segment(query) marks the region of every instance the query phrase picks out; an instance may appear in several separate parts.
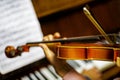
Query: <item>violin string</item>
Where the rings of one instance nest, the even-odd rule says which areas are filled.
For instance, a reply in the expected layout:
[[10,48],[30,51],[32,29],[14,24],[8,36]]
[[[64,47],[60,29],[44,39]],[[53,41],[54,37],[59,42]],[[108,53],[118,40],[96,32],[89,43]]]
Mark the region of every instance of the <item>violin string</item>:
[[[57,39],[50,41],[44,41],[38,42],[40,41],[36,42],[27,42],[26,45],[28,45],[35,46],[40,44],[41,43],[56,43],[57,42],[58,43],[59,42],[63,44],[67,42],[70,43],[68,42],[73,42],[86,43],[90,43],[94,42],[101,41],[106,44],[106,42],[104,39],[105,38],[101,35],[93,35],[91,36],[85,36],[77,37],[73,37],[65,39]],[[111,37],[111,38],[114,42],[118,41],[116,42],[120,42],[119,38],[118,40],[119,36],[118,34],[107,34],[107,36]],[[105,42],[103,42],[104,40]]]
[[94,18],[88,9],[89,7],[87,4],[84,8],[83,6],[83,11],[88,18],[94,25],[97,29],[103,36],[110,44],[113,44],[115,42],[111,41],[111,40],[104,31],[98,23]]

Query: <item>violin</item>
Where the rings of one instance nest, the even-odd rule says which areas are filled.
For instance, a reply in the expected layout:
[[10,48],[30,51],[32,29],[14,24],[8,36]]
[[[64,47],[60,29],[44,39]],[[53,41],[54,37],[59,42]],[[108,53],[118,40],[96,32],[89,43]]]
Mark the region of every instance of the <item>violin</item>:
[[[32,47],[40,46],[39,45],[40,43],[44,43],[46,44],[51,43],[55,43],[57,48],[56,49],[57,53],[57,57],[63,59],[78,59],[95,60],[104,60],[115,61],[119,67],[120,65],[120,44],[118,44],[116,43],[120,41],[119,37],[120,38],[119,34],[106,34],[99,24],[98,23],[91,14],[89,10],[89,6],[87,4],[84,8],[83,6],[83,11],[88,18],[98,30],[102,35],[90,36],[77,37],[65,39],[56,39],[52,41],[33,42],[26,43],[25,45],[19,46],[15,49],[13,46],[8,46],[5,48],[5,52],[6,56],[10,58],[15,57],[19,55],[21,55],[21,53],[25,52],[29,52],[29,48]],[[106,41],[110,44],[103,44],[104,41]],[[98,44],[97,42],[102,42]]]
[[[35,47],[39,46],[40,43],[51,44],[55,43],[56,45],[57,57],[61,59],[74,59],[91,60],[103,60],[114,61],[118,63],[119,63],[120,59],[120,44],[104,44],[101,42],[99,41],[104,41],[104,37],[100,35],[96,35],[98,36],[91,36],[77,37],[65,39],[56,39],[52,41],[48,41],[36,42],[31,42],[24,44],[26,45],[18,46],[16,49],[12,46],[7,46],[5,49],[5,53],[7,57],[12,58],[20,55],[24,52],[29,52],[30,47]],[[113,39],[113,34],[112,34],[107,35]],[[101,43],[98,43],[99,42]]]

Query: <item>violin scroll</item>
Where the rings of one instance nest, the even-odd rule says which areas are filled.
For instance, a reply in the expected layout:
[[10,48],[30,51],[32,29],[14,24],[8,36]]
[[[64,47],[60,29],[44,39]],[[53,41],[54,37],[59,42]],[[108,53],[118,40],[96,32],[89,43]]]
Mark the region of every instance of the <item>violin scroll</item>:
[[7,46],[5,49],[5,54],[8,58],[12,58],[18,56],[20,56],[22,52],[29,52],[29,46],[23,45],[25,46],[18,46],[16,49],[12,46]]
[[5,53],[7,57],[11,58],[15,56],[16,52],[15,48],[12,46],[7,46],[5,49]]

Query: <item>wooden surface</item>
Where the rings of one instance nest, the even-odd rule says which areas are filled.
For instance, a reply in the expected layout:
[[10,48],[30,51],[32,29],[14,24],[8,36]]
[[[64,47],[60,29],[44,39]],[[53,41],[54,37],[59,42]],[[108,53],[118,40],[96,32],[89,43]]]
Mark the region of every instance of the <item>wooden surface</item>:
[[[62,35],[63,36],[69,37],[78,36],[95,35],[100,34],[98,30],[95,27],[89,20],[85,15],[83,12],[82,7],[81,5],[79,6],[60,11],[56,12],[52,12],[51,14],[47,15],[47,14],[42,17],[41,17],[38,15],[38,18],[40,22],[42,29],[42,30],[44,34],[45,35],[56,32],[60,32]],[[119,16],[120,12],[120,0],[97,0],[94,2],[92,2],[88,4],[90,7],[90,9],[96,19],[100,24],[105,32],[107,33],[111,33],[118,32],[120,29],[120,20]],[[35,10],[41,10],[41,13],[40,11],[36,11],[36,15],[37,14],[43,14],[42,11],[44,12],[44,7],[39,8],[41,4],[49,8],[48,3],[49,5],[54,2],[51,1],[50,3],[50,0],[43,0],[46,2],[42,3],[42,2],[40,3],[41,0],[33,0],[34,4],[36,2]],[[66,4],[67,3],[66,0],[64,0]],[[82,1],[80,0],[74,0],[77,1]],[[54,4],[56,5],[59,3]],[[47,12],[46,10],[45,14]],[[40,9],[43,8],[42,10]],[[52,0],[54,1],[56,0]],[[69,0],[71,1],[73,0]],[[51,6],[50,8],[52,8]],[[49,13],[49,10],[48,11]]]
[[82,5],[89,2],[94,1],[92,0],[33,0],[33,4],[34,6],[38,17],[40,18],[51,14],[54,13],[65,10],[71,8]]

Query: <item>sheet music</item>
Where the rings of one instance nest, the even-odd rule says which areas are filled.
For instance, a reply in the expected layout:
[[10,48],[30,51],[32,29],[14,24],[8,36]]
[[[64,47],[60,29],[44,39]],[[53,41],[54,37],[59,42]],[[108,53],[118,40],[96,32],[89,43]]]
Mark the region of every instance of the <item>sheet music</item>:
[[1,74],[5,74],[12,71],[17,69],[23,66],[28,65],[28,64],[36,61],[44,57],[44,54],[41,48],[37,47],[33,48],[30,49],[30,52],[23,54],[22,55],[15,58],[7,58],[5,55],[4,50],[6,46],[11,45],[15,46],[16,47],[22,45],[23,45],[28,42],[37,41],[38,41],[42,40],[42,36],[43,37],[39,22],[38,21],[35,13],[34,10],[31,0],[0,0],[0,33],[0,72]]

